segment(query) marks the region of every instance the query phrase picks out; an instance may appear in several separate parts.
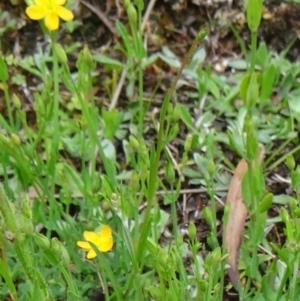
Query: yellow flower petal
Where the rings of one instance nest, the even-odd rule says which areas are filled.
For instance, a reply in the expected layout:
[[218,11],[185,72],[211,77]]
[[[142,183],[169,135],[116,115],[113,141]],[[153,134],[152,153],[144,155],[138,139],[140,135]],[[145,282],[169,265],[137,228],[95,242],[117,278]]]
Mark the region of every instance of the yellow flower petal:
[[98,244],[96,245],[98,249],[102,252],[107,252],[111,250],[113,246],[113,238],[111,237],[107,238],[102,238],[100,239]]
[[97,256],[96,252],[92,249],[88,252],[87,257],[87,259],[92,259],[96,257]]
[[73,20],[74,16],[72,12],[69,10],[61,6],[58,6],[56,9],[56,13],[57,13],[59,17],[65,21],[69,21]]
[[55,4],[60,6],[65,4],[66,2],[66,0],[54,0]]
[[26,8],[26,13],[30,19],[35,20],[39,20],[43,19],[46,15],[46,11],[43,7],[35,6],[30,6]]
[[112,231],[110,227],[106,225],[102,226],[102,227],[98,233],[99,233],[99,236],[104,236],[108,237],[112,235]]
[[42,7],[46,7],[47,5],[47,0],[34,0],[34,3],[38,6]]
[[99,238],[98,239],[97,245],[98,249],[102,252],[107,252],[112,249],[113,245],[112,231],[110,227],[106,225],[104,225],[100,230],[98,233]]
[[92,259],[96,257],[97,256],[97,252],[93,249],[93,247],[97,248],[99,251],[103,252],[107,252],[111,250],[114,244],[112,234],[112,230],[109,226],[105,225],[96,233],[91,231],[84,231],[83,236],[86,241],[77,241],[77,245],[83,249],[88,252],[87,257],[88,259]]
[[45,26],[51,31],[58,29],[59,25],[59,18],[57,14],[55,13],[51,13],[47,14],[47,15],[45,19]]
[[78,246],[86,251],[90,250],[92,248],[90,244],[88,242],[82,241],[77,241],[77,246]]
[[85,231],[83,234],[85,240],[91,242],[93,242],[95,245],[96,243],[97,242],[99,238],[98,234],[94,233],[96,232]]

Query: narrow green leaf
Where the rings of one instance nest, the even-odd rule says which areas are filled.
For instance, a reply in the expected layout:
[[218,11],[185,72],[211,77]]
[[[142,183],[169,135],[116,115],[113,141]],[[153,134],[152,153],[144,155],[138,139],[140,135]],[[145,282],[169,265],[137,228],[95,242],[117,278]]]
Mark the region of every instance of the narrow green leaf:
[[127,54],[128,57],[131,56],[132,52],[132,48],[131,43],[129,38],[129,34],[126,28],[121,22],[117,21],[116,24],[116,28],[122,39],[125,46],[125,47]]
[[248,88],[247,90],[246,105],[248,109],[248,110],[252,109],[255,104],[257,103],[259,94],[259,88],[257,80],[257,74],[253,72],[251,75]]
[[249,85],[250,79],[250,74],[247,74],[242,80],[240,86],[240,97],[241,97],[243,101],[245,106],[246,106],[247,102],[247,93]]
[[115,68],[122,68],[124,64],[123,63],[119,61],[104,55],[98,54],[97,54],[93,56],[93,59],[97,62],[104,64],[105,66],[109,66]]
[[13,299],[13,301],[17,301],[18,299],[16,289],[13,282],[8,270],[4,263],[2,259],[0,257],[0,273],[4,279],[7,286],[9,288],[10,294]]
[[0,56],[0,81],[5,82],[8,80],[8,73],[7,66],[2,56]]
[[270,65],[267,69],[263,74],[262,77],[261,90],[260,97],[262,104],[266,104],[270,103],[270,98],[273,92],[273,88],[277,74],[277,68],[274,67],[274,65]]
[[273,202],[273,195],[272,193],[268,193],[262,200],[260,204],[260,212],[263,213],[267,211],[271,206]]

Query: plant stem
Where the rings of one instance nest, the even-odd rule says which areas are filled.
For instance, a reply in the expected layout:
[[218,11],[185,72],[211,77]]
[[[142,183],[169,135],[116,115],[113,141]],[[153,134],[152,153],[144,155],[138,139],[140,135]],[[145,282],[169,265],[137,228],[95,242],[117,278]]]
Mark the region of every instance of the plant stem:
[[12,128],[14,128],[14,122],[13,118],[12,111],[11,103],[9,94],[7,82],[3,82],[4,95],[5,97],[6,106],[8,114],[10,126]]
[[255,32],[251,32],[251,52],[250,69],[250,75],[253,71],[254,73],[255,67],[256,52],[257,46],[257,33]]

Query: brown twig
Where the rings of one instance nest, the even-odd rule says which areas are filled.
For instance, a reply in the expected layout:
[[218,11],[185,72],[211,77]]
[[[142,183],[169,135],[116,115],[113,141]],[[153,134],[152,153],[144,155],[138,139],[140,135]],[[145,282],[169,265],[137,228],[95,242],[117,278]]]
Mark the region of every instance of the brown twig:
[[96,14],[106,27],[110,30],[112,34],[116,35],[117,33],[117,32],[114,25],[109,21],[104,12],[98,7],[94,6],[88,2],[84,0],[80,0],[80,2],[88,8],[95,14]]

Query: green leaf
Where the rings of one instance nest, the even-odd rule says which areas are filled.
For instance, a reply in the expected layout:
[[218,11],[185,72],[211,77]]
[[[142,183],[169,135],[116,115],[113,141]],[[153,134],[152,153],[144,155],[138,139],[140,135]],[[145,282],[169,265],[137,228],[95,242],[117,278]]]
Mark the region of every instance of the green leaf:
[[198,42],[199,42],[203,41],[205,37],[209,34],[209,30],[206,26],[205,28],[201,29],[197,35],[196,38]]
[[253,72],[251,75],[248,88],[247,90],[246,105],[248,109],[248,110],[252,109],[255,104],[257,103],[259,94],[259,88],[257,80],[257,74]]
[[109,159],[110,164],[113,164],[116,160],[116,150],[114,145],[111,141],[107,139],[103,139],[101,142],[101,143],[105,157],[108,159]]
[[247,74],[242,80],[240,86],[240,97],[241,97],[243,101],[245,106],[246,106],[247,102],[247,97],[248,89],[250,81],[250,74]]
[[186,126],[190,128],[194,128],[194,125],[193,120],[186,106],[185,106],[181,104],[176,104],[174,111],[174,114],[178,117],[184,122]]
[[239,136],[234,134],[235,133],[228,133],[229,143],[232,148],[241,156],[239,157],[244,157],[245,155],[245,150],[243,141],[242,137]]
[[283,194],[279,195],[275,195],[273,198],[273,203],[275,204],[286,205],[290,203],[293,198],[291,196]]
[[194,160],[198,168],[201,173],[206,179],[210,177],[209,176],[207,169],[207,158],[203,157],[199,154],[197,153],[195,153],[193,154]]
[[240,59],[234,59],[232,60],[228,63],[228,67],[230,67],[237,70],[247,70],[247,61]]
[[268,211],[268,210],[271,206],[273,202],[273,195],[272,193],[268,193],[262,200],[260,204],[260,212],[263,213],[267,211]]
[[280,99],[284,99],[283,98],[287,97],[287,96],[291,89],[295,81],[294,77],[293,77],[292,73],[288,73],[284,78],[282,83],[281,85],[281,89],[278,95],[279,100]]
[[294,228],[292,224],[292,220],[290,218],[288,211],[283,207],[281,207],[280,211],[280,215],[282,219],[285,224],[285,233],[287,237],[289,242],[292,242],[294,239]]
[[8,80],[8,73],[7,66],[2,56],[0,56],[0,81],[5,82]]
[[170,66],[175,68],[178,69],[181,67],[181,62],[180,60],[168,47],[164,46],[162,48],[162,52],[158,54],[159,58],[164,61],[164,62]]
[[288,100],[289,106],[292,112],[298,114],[300,114],[300,107],[299,94],[300,94],[298,89],[298,93],[291,93],[294,94],[290,96]]
[[177,122],[176,125],[175,123],[173,127],[172,125],[172,127],[169,131],[167,135],[166,140],[168,143],[175,139],[178,135],[179,130],[179,126]]
[[261,101],[262,104],[266,104],[270,103],[270,98],[273,92],[273,88],[277,74],[278,70],[273,66],[275,65],[270,65],[266,71],[264,72],[262,76],[261,89],[260,97]]
[[126,51],[126,55],[129,57],[130,57],[133,51],[132,48],[131,43],[129,38],[129,34],[126,28],[121,22],[117,21],[116,24],[116,28],[122,39],[125,46]]
[[117,60],[111,58],[107,56],[99,54],[97,54],[93,56],[93,57],[95,61],[104,64],[106,68],[107,67],[111,69],[119,69],[123,68],[124,64],[121,62]]
[[214,81],[212,79],[208,78],[207,83],[207,90],[213,95],[215,99],[220,99],[220,92],[218,87]]
[[9,290],[11,295],[14,299],[15,300],[17,300],[17,294],[16,289],[10,274],[6,266],[1,258],[0,259],[0,275],[2,275]]

